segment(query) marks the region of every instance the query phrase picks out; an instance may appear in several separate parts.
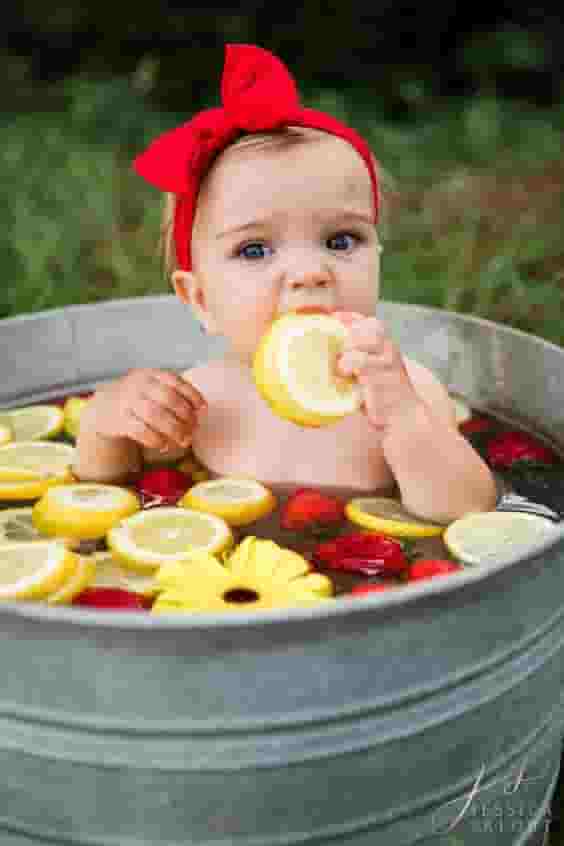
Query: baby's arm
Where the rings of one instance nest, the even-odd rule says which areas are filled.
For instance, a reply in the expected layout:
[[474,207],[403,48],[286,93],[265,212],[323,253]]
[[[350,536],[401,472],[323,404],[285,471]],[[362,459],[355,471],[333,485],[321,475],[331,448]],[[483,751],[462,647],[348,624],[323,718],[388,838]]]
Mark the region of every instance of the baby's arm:
[[442,523],[448,523],[471,511],[494,510],[496,502],[496,487],[494,479],[487,465],[458,430],[453,404],[446,390],[433,374],[419,363],[403,357],[408,374],[419,400],[406,413],[398,414],[384,432],[382,446],[385,457],[400,488],[402,501],[407,509],[421,517]]
[[100,387],[83,412],[77,443],[77,453],[73,472],[79,479],[88,481],[111,482],[123,480],[142,469],[144,449],[155,450],[165,454],[190,447],[193,432],[198,422],[197,412],[206,407],[205,397],[185,378],[167,370],[133,370],[117,381]]

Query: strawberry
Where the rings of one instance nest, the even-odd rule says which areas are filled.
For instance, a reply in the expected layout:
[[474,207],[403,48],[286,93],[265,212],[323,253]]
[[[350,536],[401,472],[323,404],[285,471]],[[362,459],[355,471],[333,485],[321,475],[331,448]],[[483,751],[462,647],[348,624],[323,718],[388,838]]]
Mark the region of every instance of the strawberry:
[[509,468],[517,462],[525,462],[546,464],[550,465],[558,461],[558,457],[554,451],[529,434],[516,430],[507,430],[490,440],[486,450],[487,459],[492,466],[502,469]]
[[138,479],[135,486],[142,498],[143,504],[175,505],[193,483],[190,476],[174,468],[158,468],[146,472]]
[[442,575],[461,570],[461,566],[449,560],[435,559],[421,559],[411,564],[407,573],[407,577],[406,581],[410,582]]
[[339,523],[345,520],[344,502],[337,498],[325,495],[313,489],[305,488],[300,488],[287,500],[280,512],[280,524],[283,529],[298,530],[315,527],[321,524],[326,525]]
[[121,610],[134,610],[141,611],[146,609],[146,601],[144,597],[134,592],[119,588],[90,587],[82,591],[80,595],[74,599],[73,604],[91,608]]
[[363,595],[385,591],[391,589],[397,589],[399,586],[395,582],[391,581],[376,583],[371,583],[355,585],[350,591],[349,595]]
[[397,540],[375,532],[353,532],[324,543],[318,544],[313,553],[314,558],[323,566],[333,569],[361,573],[365,575],[374,575],[384,573],[394,575],[406,570],[408,566],[408,561],[401,543]]
[[476,415],[459,425],[459,429],[462,434],[467,435],[480,433],[490,430],[492,425],[490,420],[485,417]]

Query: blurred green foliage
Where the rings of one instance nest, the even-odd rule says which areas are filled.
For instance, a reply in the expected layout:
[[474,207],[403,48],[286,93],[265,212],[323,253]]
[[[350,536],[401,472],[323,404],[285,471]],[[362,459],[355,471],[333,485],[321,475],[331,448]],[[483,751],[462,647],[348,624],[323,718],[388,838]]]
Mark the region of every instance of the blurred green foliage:
[[[381,231],[384,245],[382,295],[385,299],[418,303],[477,314],[564,343],[564,159],[563,155],[564,107],[543,110],[486,96],[457,101],[451,100],[402,124],[386,119],[377,100],[370,111],[366,91],[346,95],[334,89],[312,90],[302,97],[305,105],[326,110],[363,131],[381,164],[387,205]],[[156,134],[185,120],[188,115],[159,111],[148,103],[152,66],[145,62],[132,78],[93,81],[83,77],[69,79],[57,87],[56,102],[49,110],[5,113],[2,119],[2,180],[8,196],[0,244],[4,283],[0,290],[1,317],[74,303],[168,291],[158,252],[161,195],[131,171],[130,161]]]

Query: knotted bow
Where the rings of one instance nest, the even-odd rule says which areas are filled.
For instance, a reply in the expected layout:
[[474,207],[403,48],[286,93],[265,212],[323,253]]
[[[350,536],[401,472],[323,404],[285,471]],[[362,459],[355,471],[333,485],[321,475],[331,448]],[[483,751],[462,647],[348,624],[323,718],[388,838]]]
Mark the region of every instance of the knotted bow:
[[353,130],[326,114],[301,107],[295,82],[282,62],[270,52],[252,45],[227,44],[221,86],[222,107],[204,110],[182,125],[159,136],[132,164],[136,172],[161,190],[176,194],[173,232],[178,266],[185,270],[191,270],[191,235],[198,193],[202,178],[215,156],[241,134],[273,130],[289,125],[312,127],[337,135],[350,142],[365,160],[373,183],[375,218],[378,210],[378,190],[377,179],[368,145]]

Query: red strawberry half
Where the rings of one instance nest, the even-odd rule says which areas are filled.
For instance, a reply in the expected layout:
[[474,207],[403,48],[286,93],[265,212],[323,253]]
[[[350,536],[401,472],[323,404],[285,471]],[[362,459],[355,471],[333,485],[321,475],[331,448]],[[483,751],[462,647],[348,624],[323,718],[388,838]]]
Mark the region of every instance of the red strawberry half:
[[485,417],[476,415],[459,425],[459,429],[462,434],[466,435],[482,433],[491,429],[492,425],[491,421]]
[[558,461],[558,457],[554,451],[542,443],[530,434],[516,430],[508,430],[494,437],[487,445],[487,458],[492,466],[500,468],[508,468],[518,461],[547,464],[553,464]]
[[351,589],[350,594],[355,596],[360,595],[368,595],[368,594],[386,591],[392,589],[396,589],[401,586],[391,580],[386,582],[363,584],[356,585]]
[[409,568],[406,581],[409,582],[425,579],[454,572],[463,569],[461,566],[449,560],[435,559],[421,559],[413,563]]
[[370,532],[353,532],[320,544],[315,549],[313,553],[314,559],[322,565],[331,569],[361,573],[365,575],[374,575],[383,573],[391,575],[399,574],[407,569],[408,563],[404,550],[400,542],[384,535]]
[[190,476],[174,468],[158,468],[146,472],[138,479],[135,486],[142,498],[143,504],[150,504],[175,505],[193,483]]
[[141,611],[146,609],[146,601],[142,595],[124,589],[116,588],[106,588],[102,587],[94,588],[90,587],[85,589],[79,596],[74,599],[73,604],[88,607],[102,609],[125,610],[136,610]]
[[292,530],[299,530],[319,525],[327,525],[343,522],[345,518],[344,502],[335,497],[327,496],[313,489],[301,488],[288,498],[281,510],[280,517],[280,524],[282,528]]

